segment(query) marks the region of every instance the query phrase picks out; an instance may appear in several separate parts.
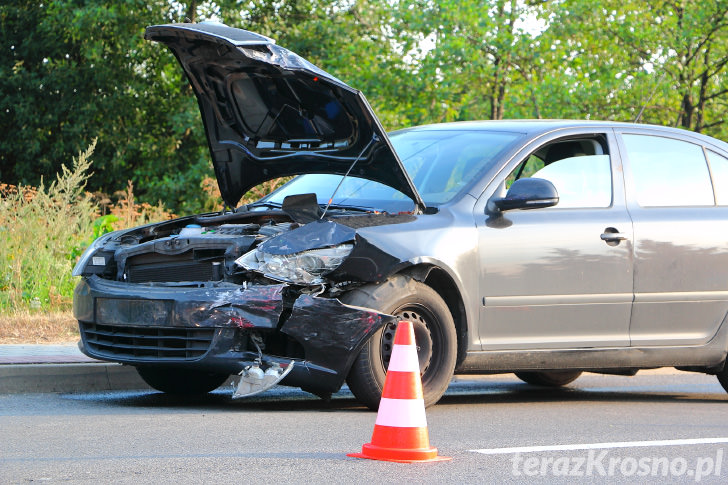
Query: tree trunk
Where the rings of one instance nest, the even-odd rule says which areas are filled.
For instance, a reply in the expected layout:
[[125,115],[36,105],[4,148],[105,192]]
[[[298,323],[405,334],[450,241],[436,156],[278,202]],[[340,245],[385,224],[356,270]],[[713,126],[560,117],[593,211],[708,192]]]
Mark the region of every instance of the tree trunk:
[[681,104],[680,118],[679,125],[685,129],[690,130],[692,126],[693,116],[695,109],[690,93],[686,92],[683,96]]
[[185,12],[185,17],[184,22],[188,23],[192,23],[196,22],[196,16],[197,0],[191,0],[189,3],[187,8]]

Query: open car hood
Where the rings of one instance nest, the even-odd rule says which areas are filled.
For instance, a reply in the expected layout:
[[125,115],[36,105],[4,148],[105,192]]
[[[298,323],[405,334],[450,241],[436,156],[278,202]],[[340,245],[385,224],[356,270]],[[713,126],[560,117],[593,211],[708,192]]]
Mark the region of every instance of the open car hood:
[[421,210],[424,204],[393,148],[382,126],[362,94],[294,53],[276,45],[273,40],[258,34],[215,23],[158,25],[147,28],[144,38],[165,43],[178,59],[196,93],[222,198],[231,207],[235,207],[245,192],[260,183],[277,177],[307,173],[347,174],[379,182],[395,188],[411,198]]

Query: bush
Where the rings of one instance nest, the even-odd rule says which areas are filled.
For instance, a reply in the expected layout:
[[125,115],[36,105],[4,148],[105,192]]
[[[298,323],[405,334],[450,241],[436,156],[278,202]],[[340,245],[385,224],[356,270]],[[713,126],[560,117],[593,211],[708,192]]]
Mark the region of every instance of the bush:
[[[118,191],[111,197],[101,193],[90,194],[84,190],[91,175],[91,156],[96,145],[95,141],[74,159],[70,170],[63,164],[62,171],[47,188],[43,183],[38,187],[0,184],[0,314],[25,314],[37,311],[67,311],[71,308],[73,291],[77,280],[70,275],[74,265],[85,249],[98,237],[107,232],[175,218],[161,203],[155,206],[135,201],[133,186],[130,180],[125,190]],[[206,178],[201,185],[205,198],[205,210],[216,211],[221,209],[220,196],[215,179]],[[291,178],[285,177],[266,182],[252,189],[242,197],[241,203],[252,202],[278,187]]]
[[74,158],[71,170],[64,166],[55,181],[48,188],[41,182],[40,188],[0,184],[0,313],[7,314],[37,310],[62,311],[70,309],[76,279],[71,276],[73,266],[86,247],[102,234],[115,230],[173,218],[174,214],[166,210],[161,203],[156,206],[135,202],[132,182],[128,182],[126,190],[117,192],[113,200],[102,194],[89,194],[84,189],[90,176],[91,156],[96,144],[95,140],[88,149]]
[[81,152],[73,161],[71,170],[63,164],[62,171],[47,188],[42,181],[40,187],[18,186],[0,184],[0,310],[7,313],[27,309],[69,309],[75,281],[71,274],[75,261],[72,256],[73,252],[92,231],[92,224],[97,215],[97,206],[84,190],[87,181],[90,176],[91,156],[96,144],[95,139],[85,152]]

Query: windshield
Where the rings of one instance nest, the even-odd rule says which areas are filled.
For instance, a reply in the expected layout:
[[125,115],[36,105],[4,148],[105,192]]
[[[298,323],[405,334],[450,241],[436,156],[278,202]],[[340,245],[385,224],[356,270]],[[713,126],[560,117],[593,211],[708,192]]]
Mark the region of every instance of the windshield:
[[[436,206],[452,200],[466,184],[497,160],[499,154],[513,141],[522,135],[516,133],[473,131],[462,131],[407,130],[391,134],[390,139],[407,172],[427,206]],[[332,201],[333,206],[339,205],[379,209],[390,212],[407,211],[414,209],[414,202],[399,191],[380,183],[352,176],[347,177],[342,181],[342,175],[320,174],[305,174],[295,178],[262,200],[266,202],[281,203],[286,196],[305,193],[315,193],[320,204],[326,204],[340,182],[341,184]]]

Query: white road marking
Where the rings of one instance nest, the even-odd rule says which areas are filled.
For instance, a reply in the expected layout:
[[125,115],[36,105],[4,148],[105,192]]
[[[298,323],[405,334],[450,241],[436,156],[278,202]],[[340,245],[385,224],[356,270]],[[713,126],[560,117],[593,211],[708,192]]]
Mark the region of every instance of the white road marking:
[[721,437],[719,438],[707,438],[687,439],[644,441],[596,443],[586,444],[575,444],[540,446],[518,447],[502,448],[480,449],[467,450],[471,452],[490,455],[499,454],[526,453],[550,451],[563,451],[618,448],[645,447],[678,446],[702,444],[707,444],[728,443],[728,437]]

